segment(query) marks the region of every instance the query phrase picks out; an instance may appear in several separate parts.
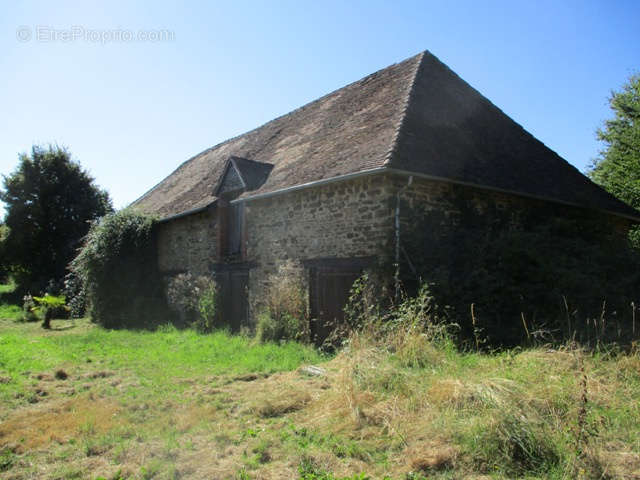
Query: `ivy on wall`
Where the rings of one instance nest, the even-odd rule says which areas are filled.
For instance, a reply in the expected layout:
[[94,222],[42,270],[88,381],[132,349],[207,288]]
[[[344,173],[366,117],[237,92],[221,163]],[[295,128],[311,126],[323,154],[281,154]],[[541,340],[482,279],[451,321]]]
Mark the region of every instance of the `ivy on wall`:
[[542,340],[555,341],[574,338],[587,342],[603,340],[629,341],[640,329],[633,325],[634,306],[640,304],[640,254],[630,244],[627,238],[614,232],[610,220],[604,216],[584,210],[554,205],[517,211],[485,204],[480,206],[470,197],[458,193],[453,200],[454,208],[448,213],[438,210],[413,209],[405,204],[403,210],[408,221],[403,236],[403,282],[408,291],[416,291],[421,282],[427,282],[436,302],[461,329],[462,336],[470,339],[479,328],[492,345],[509,345],[520,344],[535,337]]

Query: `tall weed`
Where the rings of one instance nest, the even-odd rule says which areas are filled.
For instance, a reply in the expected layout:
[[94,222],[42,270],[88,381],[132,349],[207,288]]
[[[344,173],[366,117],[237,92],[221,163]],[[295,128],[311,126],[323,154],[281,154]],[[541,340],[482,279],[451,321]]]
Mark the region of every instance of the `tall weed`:
[[218,296],[218,286],[212,278],[207,276],[196,276],[190,273],[182,273],[173,277],[168,281],[167,292],[167,299],[169,307],[178,315],[179,323],[183,325],[189,325],[201,332],[209,332],[217,325],[219,309]]
[[268,282],[269,286],[266,293],[266,305],[259,315],[256,330],[256,336],[261,341],[269,341],[292,340],[308,342],[310,337],[309,324],[309,314],[308,301],[302,269],[292,261],[288,261],[279,267],[278,271],[269,277]]

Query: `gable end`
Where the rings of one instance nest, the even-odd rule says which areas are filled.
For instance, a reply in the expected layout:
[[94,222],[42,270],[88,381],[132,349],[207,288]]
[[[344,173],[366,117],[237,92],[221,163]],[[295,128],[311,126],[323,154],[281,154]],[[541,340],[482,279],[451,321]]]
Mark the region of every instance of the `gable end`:
[[215,197],[226,193],[242,191],[246,190],[246,185],[241,176],[232,158],[227,161],[224,172],[214,192]]

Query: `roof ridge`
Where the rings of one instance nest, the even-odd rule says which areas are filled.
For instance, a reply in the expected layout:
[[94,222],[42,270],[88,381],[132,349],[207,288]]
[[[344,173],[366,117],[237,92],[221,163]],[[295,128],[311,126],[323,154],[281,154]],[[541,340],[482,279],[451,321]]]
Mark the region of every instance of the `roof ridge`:
[[419,58],[417,62],[415,71],[405,97],[398,122],[394,131],[394,135],[389,149],[386,154],[383,166],[386,167],[390,165],[393,156],[397,149],[400,133],[404,125],[411,99],[419,72],[423,63],[426,53],[429,53],[427,49],[418,54]]

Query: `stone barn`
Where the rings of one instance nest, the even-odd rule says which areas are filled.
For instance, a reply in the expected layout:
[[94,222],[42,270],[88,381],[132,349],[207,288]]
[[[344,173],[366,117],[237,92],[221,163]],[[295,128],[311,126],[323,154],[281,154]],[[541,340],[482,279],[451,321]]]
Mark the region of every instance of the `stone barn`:
[[183,272],[214,275],[223,289],[223,314],[233,327],[252,326],[270,276],[287,260],[295,261],[307,279],[313,332],[321,336],[323,321],[339,318],[353,280],[373,265],[388,265],[391,272],[403,254],[403,232],[411,222],[406,205],[426,210],[455,211],[454,194],[462,192],[481,206],[517,211],[534,210],[551,206],[558,212],[591,211],[601,216],[613,230],[623,233],[640,218],[640,214],[608,194],[515,122],[427,51],[368,76],[248,132],[207,149],[187,161],[133,204],[135,208],[161,217],[158,234],[159,268],[166,277]]

